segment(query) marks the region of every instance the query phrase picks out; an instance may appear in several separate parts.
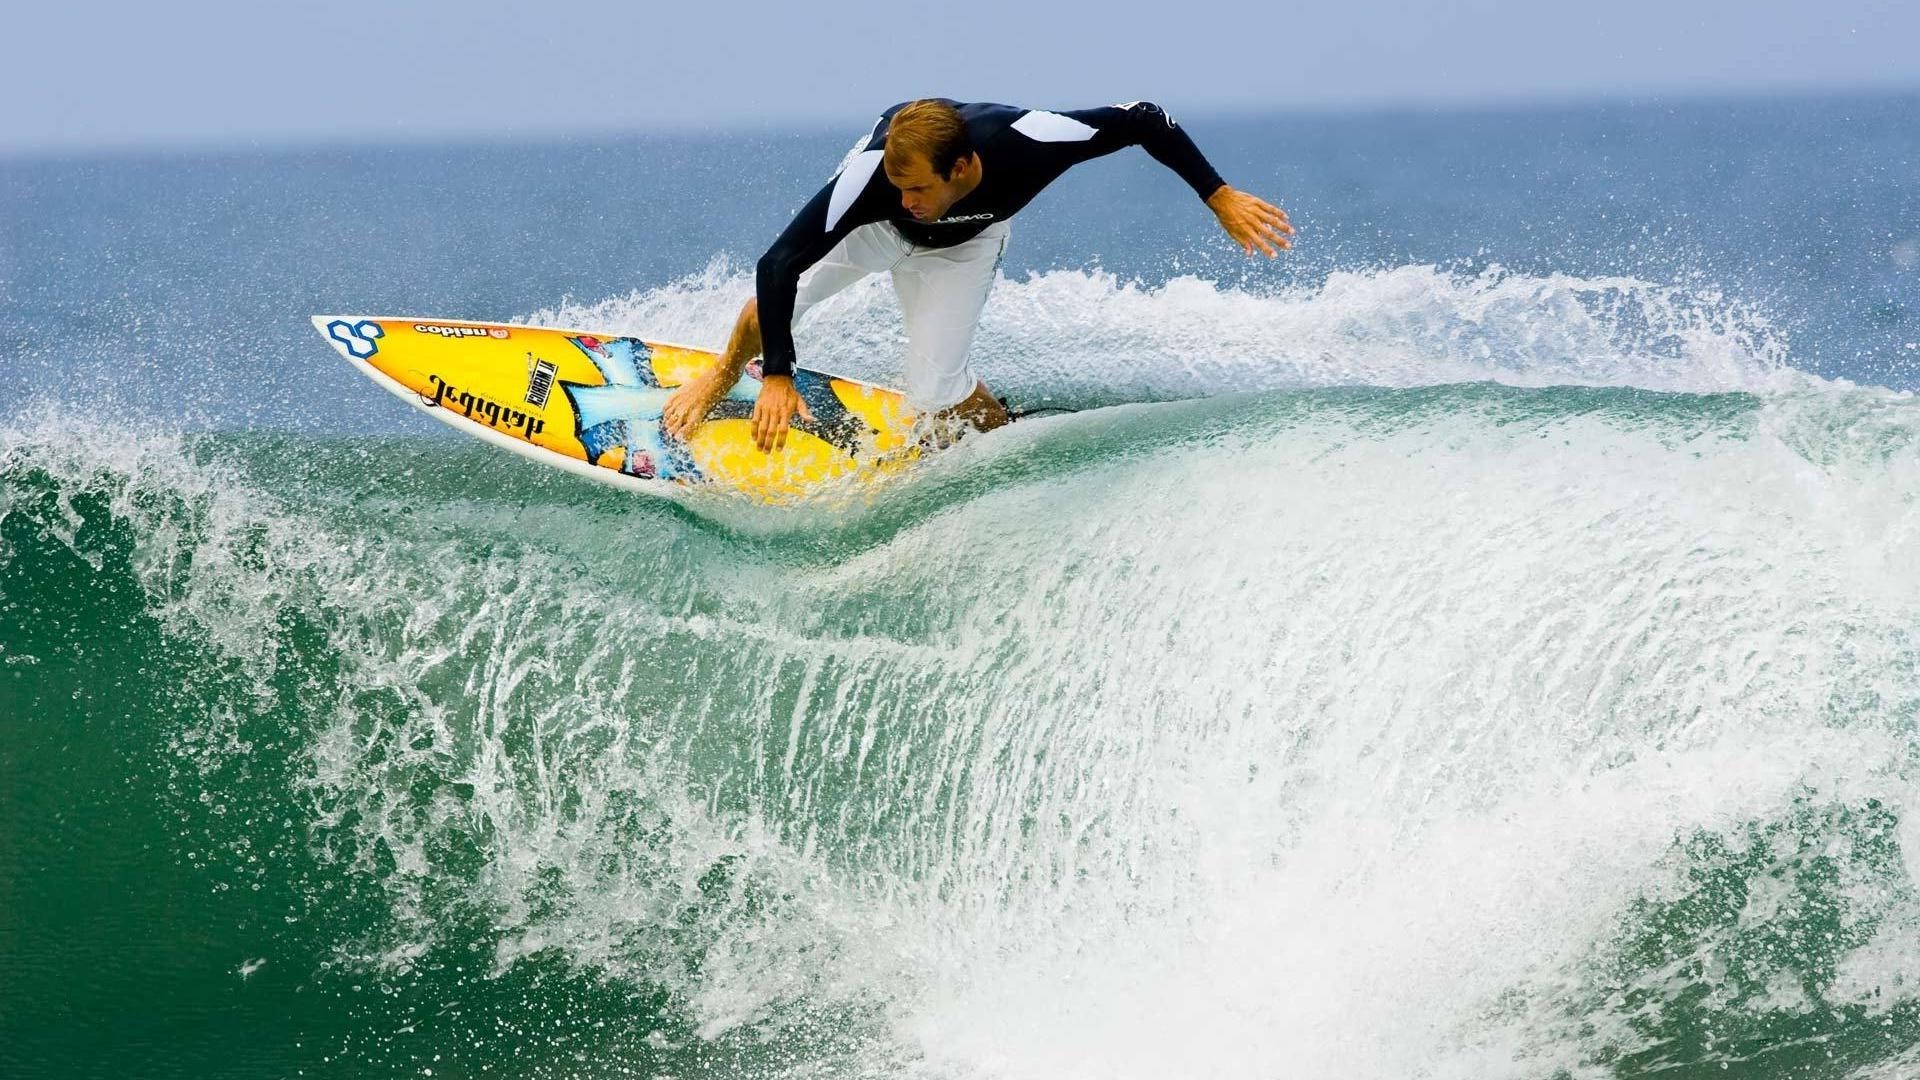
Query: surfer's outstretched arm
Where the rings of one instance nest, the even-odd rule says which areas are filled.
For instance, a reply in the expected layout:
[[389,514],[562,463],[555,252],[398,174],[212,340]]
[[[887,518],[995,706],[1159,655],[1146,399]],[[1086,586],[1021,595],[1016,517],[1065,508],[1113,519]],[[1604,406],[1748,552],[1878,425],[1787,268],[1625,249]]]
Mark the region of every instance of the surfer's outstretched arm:
[[762,351],[762,344],[757,301],[750,297],[743,306],[726,345],[715,366],[706,373],[682,385],[669,398],[663,407],[662,426],[669,435],[682,439],[689,437],[716,404],[738,382],[748,363]]
[[1280,250],[1290,248],[1294,229],[1284,211],[1252,194],[1228,186],[1208,162],[1188,133],[1159,106],[1147,100],[1118,105],[1068,111],[1061,115],[1093,129],[1094,135],[1081,142],[1064,144],[1082,160],[1107,154],[1126,146],[1137,146],[1181,177],[1208,206],[1232,240],[1251,255],[1257,249],[1272,257]]

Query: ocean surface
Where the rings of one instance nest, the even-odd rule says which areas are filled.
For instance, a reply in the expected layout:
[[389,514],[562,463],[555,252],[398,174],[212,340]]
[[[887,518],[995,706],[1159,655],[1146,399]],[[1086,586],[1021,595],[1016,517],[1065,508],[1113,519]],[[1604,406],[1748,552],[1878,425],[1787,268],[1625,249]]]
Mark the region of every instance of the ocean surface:
[[[0,1077],[37,1078],[1469,1078],[1920,1077],[1920,288],[1920,96],[1436,111],[1184,118],[1223,174],[1293,213],[1299,247],[1277,262],[1242,258],[1180,182],[1136,151],[1078,168],[1020,216],[973,355],[984,378],[1019,405],[1079,409],[971,440],[861,502],[773,508],[713,496],[671,503],[575,480],[446,432],[349,369],[306,323],[316,311],[524,320],[720,344],[761,249],[824,180],[868,116],[822,131],[488,146],[389,145],[0,160]],[[798,335],[810,365],[892,382],[903,340],[890,289],[874,282],[822,307]]]

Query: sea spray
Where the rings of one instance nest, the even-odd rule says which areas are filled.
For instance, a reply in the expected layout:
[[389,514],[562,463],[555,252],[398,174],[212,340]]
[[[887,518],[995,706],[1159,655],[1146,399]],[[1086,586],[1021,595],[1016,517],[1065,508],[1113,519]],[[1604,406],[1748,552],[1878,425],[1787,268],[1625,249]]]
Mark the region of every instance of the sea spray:
[[[1245,391],[1351,385],[1405,387],[1488,381],[1520,386],[1607,385],[1696,392],[1784,390],[1805,380],[1786,366],[1787,338],[1764,313],[1733,301],[1710,283],[1658,284],[1629,277],[1531,276],[1495,267],[1472,272],[1415,265],[1364,271],[1335,271],[1313,286],[1254,291],[1182,276],[1151,286],[1100,271],[1054,270],[1000,280],[990,295],[973,352],[976,368],[995,390],[1020,402],[1078,407]],[[667,286],[590,304],[566,304],[529,315],[532,324],[602,328],[719,349],[741,303],[752,294],[752,275],[723,258]],[[896,382],[905,338],[890,285],[878,275],[817,307],[795,331],[805,365],[885,384]]]

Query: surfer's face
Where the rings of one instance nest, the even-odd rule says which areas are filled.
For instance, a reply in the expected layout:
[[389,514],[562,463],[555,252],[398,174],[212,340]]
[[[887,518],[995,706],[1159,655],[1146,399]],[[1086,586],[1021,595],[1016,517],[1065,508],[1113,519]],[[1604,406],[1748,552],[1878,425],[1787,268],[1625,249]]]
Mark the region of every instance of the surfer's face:
[[957,162],[949,175],[943,177],[935,171],[925,156],[912,156],[897,168],[887,168],[887,179],[900,191],[902,206],[919,221],[936,221],[971,188],[972,171],[978,167],[977,155],[970,155]]

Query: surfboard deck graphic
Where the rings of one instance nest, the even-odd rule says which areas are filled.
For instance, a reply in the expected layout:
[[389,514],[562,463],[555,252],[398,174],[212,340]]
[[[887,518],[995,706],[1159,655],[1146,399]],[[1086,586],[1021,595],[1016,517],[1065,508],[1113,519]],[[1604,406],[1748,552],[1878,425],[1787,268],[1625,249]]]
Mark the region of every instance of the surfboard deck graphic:
[[448,424],[526,457],[610,484],[667,495],[691,485],[711,485],[771,500],[794,497],[836,481],[862,482],[897,469],[916,454],[909,433],[912,416],[899,392],[806,369],[795,370],[795,384],[815,419],[796,422],[783,449],[765,454],[753,445],[750,416],[761,385],[756,362],[687,441],[670,438],[660,428],[661,409],[672,390],[718,361],[711,351],[632,337],[565,329],[454,320],[320,315],[312,323],[343,357],[385,388]]

